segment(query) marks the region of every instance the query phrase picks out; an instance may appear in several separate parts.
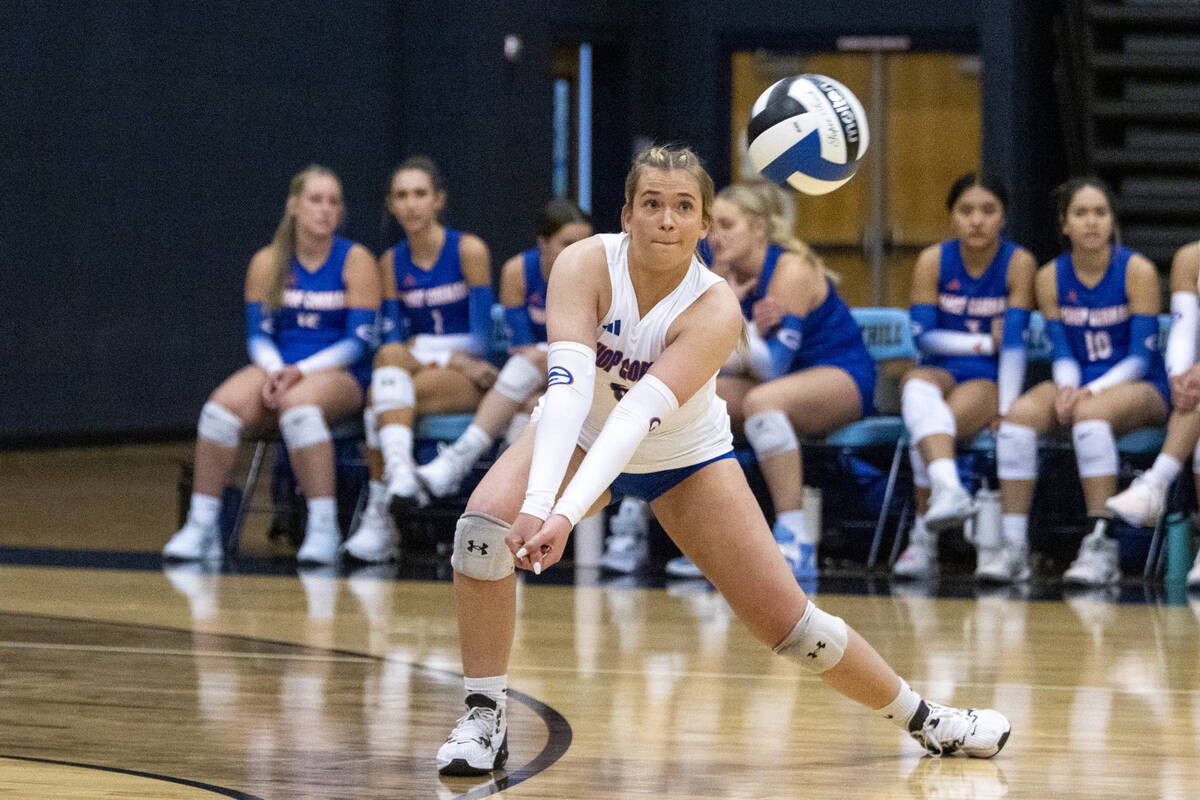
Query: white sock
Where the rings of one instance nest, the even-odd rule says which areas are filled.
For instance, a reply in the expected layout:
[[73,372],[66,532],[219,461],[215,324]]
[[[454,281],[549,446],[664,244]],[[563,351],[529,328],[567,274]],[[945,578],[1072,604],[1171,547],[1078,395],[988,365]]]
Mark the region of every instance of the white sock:
[[508,446],[516,441],[530,422],[530,415],[523,412],[517,412],[513,416],[511,421],[505,433],[505,441]]
[[387,486],[383,481],[371,480],[368,486],[368,506],[372,505],[382,507],[386,507],[387,503]]
[[950,458],[941,458],[933,461],[927,465],[927,470],[931,480],[935,484],[940,484],[952,486],[957,486],[961,485],[959,479],[956,465],[954,460]]
[[494,438],[483,429],[472,423],[453,445],[453,449],[463,456],[469,464],[473,464],[491,445]]
[[914,522],[909,534],[909,543],[919,540],[929,541],[936,544],[938,537],[937,533],[929,530],[926,526],[925,516],[921,514],[917,514],[914,518]]
[[192,493],[188,517],[190,521],[202,526],[211,526],[217,524],[221,509],[221,498],[196,493]]
[[813,544],[806,522],[806,516],[803,509],[779,512],[776,517],[776,524],[781,525],[791,532],[796,542],[808,544]]
[[336,500],[331,497],[320,497],[307,500],[307,507],[309,520],[330,521],[335,520],[337,513]]
[[507,674],[483,678],[474,678],[464,677],[464,687],[466,695],[478,693],[486,696],[496,702],[498,711],[506,711]]
[[890,720],[904,731],[910,731],[909,724],[920,705],[923,699],[913,690],[902,677],[897,697],[891,703],[876,711],[876,713]]
[[394,465],[413,465],[413,433],[410,427],[397,424],[389,424],[379,429],[379,438],[386,465],[390,468]]
[[1181,463],[1172,456],[1165,453],[1160,453],[1151,467],[1144,475],[1156,481],[1163,486],[1169,486],[1181,472]]
[[1026,547],[1027,534],[1028,514],[1006,514],[1002,515],[1001,523],[1004,543],[1007,547]]

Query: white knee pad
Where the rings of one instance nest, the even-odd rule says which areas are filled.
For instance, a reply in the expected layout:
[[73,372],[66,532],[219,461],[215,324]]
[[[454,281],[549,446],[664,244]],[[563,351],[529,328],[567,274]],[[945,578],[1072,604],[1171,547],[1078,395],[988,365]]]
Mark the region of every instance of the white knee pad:
[[843,657],[848,640],[848,627],[843,619],[822,611],[809,599],[804,614],[784,641],[774,648],[774,653],[796,659],[808,671],[819,674],[836,666]]
[[373,450],[377,450],[381,449],[376,412],[372,406],[366,406],[363,411],[363,417],[365,441],[367,448]]
[[744,425],[745,434],[759,461],[798,449],[799,442],[790,422],[784,412],[777,410],[768,410],[753,415],[746,419]]
[[507,533],[511,526],[500,519],[481,512],[466,512],[457,520],[451,562],[453,569],[469,577],[480,580],[493,581],[501,580],[514,573],[515,567],[512,555],[505,540]]
[[216,402],[208,401],[203,407],[199,417],[197,432],[199,436],[212,441],[224,447],[238,447],[243,424],[240,418]]
[[903,420],[909,432],[911,441],[915,444],[930,435],[937,434],[947,434],[954,438],[956,434],[956,424],[952,413],[939,388],[930,382],[918,379],[910,379],[904,384],[901,401],[901,412]]
[[500,371],[494,384],[495,390],[504,396],[516,402],[523,402],[529,395],[540,387],[545,382],[545,374],[529,361],[518,354],[509,358]]
[[1103,420],[1086,420],[1073,425],[1072,436],[1080,478],[1096,477],[1116,475],[1119,469],[1119,459],[1115,439],[1110,424]]
[[415,403],[415,393],[410,373],[398,367],[380,367],[373,370],[371,382],[371,392],[372,404],[376,413],[413,407]]
[[999,427],[996,438],[997,475],[1002,480],[1031,480],[1037,478],[1037,432],[1029,427],[1003,421]]
[[331,439],[331,434],[320,409],[314,405],[302,405],[287,409],[280,416],[279,421],[280,433],[289,451],[293,452]]
[[927,467],[919,450],[916,446],[909,446],[909,452],[913,481],[914,486],[921,488],[930,488],[931,482]]

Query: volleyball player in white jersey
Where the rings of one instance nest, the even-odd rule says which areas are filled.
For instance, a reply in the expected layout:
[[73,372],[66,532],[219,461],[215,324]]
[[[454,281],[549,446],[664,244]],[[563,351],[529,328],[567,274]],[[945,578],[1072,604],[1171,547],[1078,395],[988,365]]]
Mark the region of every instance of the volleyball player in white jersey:
[[931,752],[991,757],[1006,743],[1010,724],[998,711],[957,709],[923,701],[845,621],[817,609],[797,584],[732,453],[728,414],[715,392],[716,374],[745,333],[740,306],[726,282],[708,271],[694,254],[711,218],[713,183],[691,150],[651,146],[637,155],[626,181],[621,234],[593,236],[566,249],[556,263],[548,289],[549,380],[537,420],[499,459],[475,490],[457,526],[452,557],[467,709],[436,756],[442,774],[481,774],[502,766],[507,758],[506,675],[516,621],[514,565],[538,573],[559,561],[574,523],[618,494],[635,494],[648,501],[663,528],[722,594],[753,634],[847,696],[874,709],[910,733]]

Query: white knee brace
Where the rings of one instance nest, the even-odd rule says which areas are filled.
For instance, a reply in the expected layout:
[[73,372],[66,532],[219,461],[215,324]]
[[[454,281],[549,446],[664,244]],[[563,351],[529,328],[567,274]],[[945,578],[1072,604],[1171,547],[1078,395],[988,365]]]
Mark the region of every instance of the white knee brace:
[[912,470],[913,484],[919,488],[930,488],[931,482],[927,467],[921,454],[918,447],[910,445],[909,450],[910,461]]
[[927,381],[918,379],[910,379],[904,384],[901,401],[901,412],[904,423],[909,432],[911,441],[916,444],[929,435],[938,434],[948,434],[953,438],[956,434],[956,425],[953,415],[940,390],[937,386]]
[[216,402],[208,401],[203,407],[199,417],[197,432],[199,436],[224,447],[238,447],[243,424],[240,418]]
[[753,415],[746,419],[744,425],[745,434],[759,461],[798,449],[799,443],[793,428],[785,413],[778,410],[768,410]]
[[523,401],[545,382],[545,374],[529,361],[517,354],[508,359],[500,371],[494,384],[494,388],[502,395],[518,403]]
[[848,640],[848,627],[843,619],[822,611],[809,599],[804,614],[783,642],[774,648],[774,653],[795,659],[811,672],[820,674],[836,666],[843,657]]
[[372,404],[376,413],[412,407],[415,403],[415,393],[410,373],[398,367],[380,367],[373,371],[371,382],[371,392]]
[[280,433],[289,451],[293,452],[323,442],[331,440],[331,434],[320,409],[314,405],[302,405],[287,409],[279,417]]
[[507,533],[511,526],[500,519],[480,512],[466,512],[459,519],[456,526],[451,563],[452,568],[469,577],[480,580],[493,581],[501,580],[514,573],[515,567],[512,555],[505,540]]
[[1108,421],[1095,419],[1076,423],[1072,429],[1072,436],[1080,478],[1096,477],[1116,475],[1119,469],[1119,458],[1113,433]]
[[1002,480],[1034,480],[1037,476],[1037,434],[1034,429],[1008,422],[1002,422],[999,427],[996,440],[997,475]]

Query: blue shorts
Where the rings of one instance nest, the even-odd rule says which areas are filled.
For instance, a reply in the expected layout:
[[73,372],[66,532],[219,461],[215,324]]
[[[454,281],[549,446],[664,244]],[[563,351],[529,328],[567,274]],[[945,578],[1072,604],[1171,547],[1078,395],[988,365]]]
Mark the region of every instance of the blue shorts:
[[735,458],[735,453],[731,450],[723,454],[693,465],[649,473],[620,473],[610,486],[611,502],[617,502],[625,497],[633,497],[650,502],[665,493],[702,468],[717,461],[728,458]]
[[998,359],[991,356],[933,356],[921,360],[919,366],[938,368],[942,369],[951,375],[956,385],[978,379],[985,379],[994,382],[998,382]]
[[874,397],[877,372],[875,363],[869,360],[863,361],[856,359],[843,360],[834,361],[819,361],[806,365],[806,368],[822,366],[835,367],[847,373],[855,383],[859,393],[862,416],[867,417],[874,414]]

